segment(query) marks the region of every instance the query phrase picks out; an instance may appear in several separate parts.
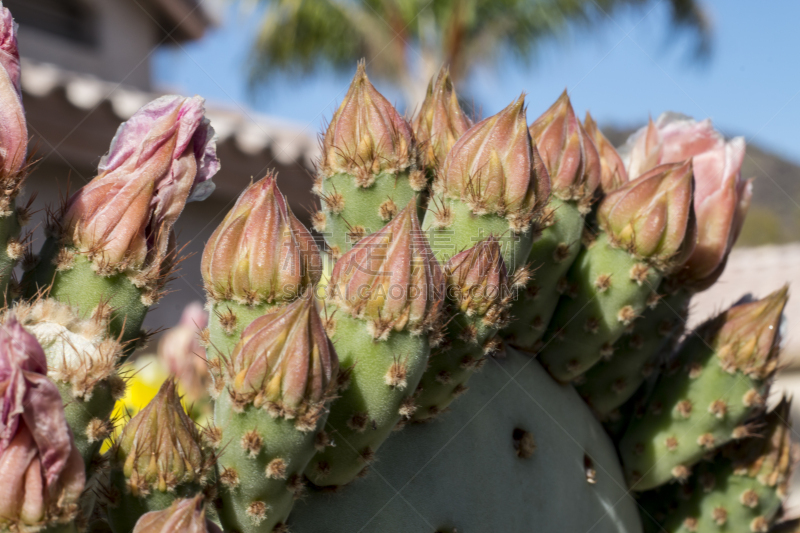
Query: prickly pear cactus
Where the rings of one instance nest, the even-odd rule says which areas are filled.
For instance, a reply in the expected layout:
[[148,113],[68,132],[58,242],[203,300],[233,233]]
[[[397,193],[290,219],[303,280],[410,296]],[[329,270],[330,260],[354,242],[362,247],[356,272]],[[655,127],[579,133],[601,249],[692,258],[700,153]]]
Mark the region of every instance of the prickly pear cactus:
[[658,491],[640,497],[648,530],[687,533],[713,530],[723,528],[727,531],[747,533],[767,533],[780,511],[782,500],[786,494],[793,455],[791,449],[790,400],[783,398],[773,411],[760,417],[754,424],[754,434],[745,439],[722,448],[713,461],[700,465],[688,483],[668,487],[662,492],[672,492],[671,498]]
[[274,308],[245,328],[239,342],[225,363],[223,373],[225,386],[216,401],[214,439],[220,450],[218,469],[222,487],[220,519],[227,530],[246,532],[269,531],[286,521],[294,501],[303,496],[305,489],[304,470],[317,450],[325,447],[327,439],[324,429],[327,416],[326,404],[335,394],[338,372],[338,359],[325,333],[311,290],[285,307]]
[[362,62],[343,101],[332,119],[323,139],[323,153],[313,191],[321,198],[322,209],[313,216],[314,228],[323,235],[334,257],[346,252],[361,238],[378,230],[391,220],[428,185],[424,170],[420,167],[418,146],[410,125],[372,85],[367,77],[364,63]]
[[[28,167],[27,129],[20,92],[16,29],[9,11],[0,5],[0,291],[0,532],[190,533],[419,532],[604,532],[796,532],[783,507],[791,463],[788,400],[767,411],[769,387],[778,367],[779,326],[788,290],[740,302],[691,333],[682,329],[691,298],[720,278],[752,197],[752,182],[741,179],[744,139],[726,140],[709,122],[669,113],[651,121],[616,151],[589,114],[581,124],[566,92],[529,127],[523,96],[477,124],[462,109],[446,67],[432,80],[418,114],[407,121],[369,81],[363,61],[324,134],[314,187],[321,209],[310,218],[326,249],[289,209],[273,172],[247,186],[206,245],[200,264],[208,301],[191,306],[172,335],[162,337],[157,358],[177,375],[146,384],[135,371],[157,356],[124,363],[149,337],[141,328],[147,310],[163,296],[181,249],[171,228],[187,202],[206,199],[219,166],[213,132],[200,97],[165,96],[148,103],[120,126],[93,179],[49,212],[45,241],[37,254],[26,252],[21,282],[12,276],[29,210],[17,197]],[[112,408],[130,383],[130,394],[152,387],[133,415],[111,416]],[[181,399],[178,381],[191,383],[191,393]],[[205,417],[201,427],[186,412]]]
[[751,433],[750,419],[764,408],[771,380],[777,365],[777,346],[780,317],[786,302],[787,292],[785,288],[761,300],[736,306],[705,324],[689,337],[663,373],[649,398],[647,409],[632,421],[620,443],[620,451],[630,483],[638,490],[646,490],[670,481],[687,479],[693,466],[707,453],[728,442],[746,437]]
[[328,430],[335,446],[328,446],[313,458],[305,473],[317,486],[335,486],[349,483],[375,460],[375,453],[397,424],[413,415],[415,407],[413,395],[427,366],[430,353],[429,331],[438,325],[444,291],[444,276],[419,227],[415,202],[411,201],[388,225],[372,235],[365,237],[339,259],[334,267],[328,288],[328,308],[327,329],[340,360],[342,374],[339,396],[332,404]]

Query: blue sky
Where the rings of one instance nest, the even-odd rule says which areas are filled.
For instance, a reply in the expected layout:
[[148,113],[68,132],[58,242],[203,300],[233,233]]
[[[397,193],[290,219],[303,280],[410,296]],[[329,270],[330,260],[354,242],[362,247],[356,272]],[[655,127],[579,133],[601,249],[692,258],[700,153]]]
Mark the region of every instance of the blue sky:
[[[638,125],[668,109],[702,118],[709,117],[726,133],[744,135],[748,140],[800,163],[800,31],[796,28],[800,15],[800,1],[705,0],[714,24],[713,52],[707,61],[693,63],[689,50],[691,41],[667,29],[665,2],[651,2],[649,9],[619,12],[591,31],[577,29],[541,46],[532,65],[521,64],[511,58],[502,60],[494,68],[477,71],[468,82],[472,97],[484,116],[497,112],[524,90],[528,95],[528,118],[533,121],[566,87],[579,114],[589,110],[601,124]],[[288,78],[276,72],[274,79],[254,96],[247,90],[246,69],[250,43],[257,29],[258,17],[233,8],[222,12],[222,23],[199,42],[158,50],[153,68],[157,84],[183,92],[200,94],[213,101],[250,107],[260,112],[291,119],[318,129],[332,114],[346,90],[350,75],[321,72],[305,79]],[[395,102],[401,100],[398,93],[376,80],[376,86]]]

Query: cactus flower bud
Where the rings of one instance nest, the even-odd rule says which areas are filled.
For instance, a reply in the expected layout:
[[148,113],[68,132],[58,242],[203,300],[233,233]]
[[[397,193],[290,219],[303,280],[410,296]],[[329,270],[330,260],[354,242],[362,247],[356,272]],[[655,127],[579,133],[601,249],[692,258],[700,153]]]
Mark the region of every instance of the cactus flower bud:
[[532,146],[527,127],[523,95],[500,112],[480,122],[468,130],[452,148],[445,161],[443,171],[434,186],[446,196],[463,201],[475,215],[495,214],[511,219],[521,219],[521,228],[526,228],[535,213],[542,208],[550,194],[550,182],[536,148]]
[[601,164],[600,187],[606,193],[617,189],[628,182],[628,175],[623,162],[617,151],[611,143],[600,130],[588,111],[584,122],[586,133],[593,140],[598,152]]
[[444,275],[430,248],[427,239],[418,222],[415,202],[411,201],[392,221],[379,231],[359,241],[355,247],[341,257],[334,266],[330,284],[331,298],[351,316],[368,320],[371,333],[375,339],[386,339],[392,330],[400,331],[406,329],[416,333],[429,330],[437,321],[444,295]]
[[228,367],[228,373],[231,379],[228,389],[234,406],[242,407],[251,402],[256,407],[262,407],[275,417],[296,418],[303,427],[314,428],[325,403],[333,393],[338,372],[338,358],[327,336],[315,304],[314,291],[309,290],[302,296],[286,306],[274,308],[255,320],[244,330],[240,341],[234,349]]
[[499,315],[507,306],[512,295],[507,271],[498,240],[493,236],[480,242],[474,247],[458,254],[451,258],[446,267],[449,295],[457,304],[458,310],[469,316]]
[[15,318],[11,316],[0,329],[0,437],[0,526],[23,525],[20,529],[27,531],[25,527],[73,520],[78,511],[77,501],[85,485],[84,463],[74,444],[72,434],[67,423],[58,388],[46,377],[47,365],[44,352],[34,337],[24,330]]
[[293,299],[307,287],[317,282],[321,274],[321,261],[318,248],[308,230],[292,213],[278,188],[275,176],[270,174],[246,189],[207,243],[203,255],[201,268],[207,292],[215,300],[232,300],[249,305]]
[[180,386],[181,390],[188,398],[189,403],[200,401],[207,393],[209,381],[208,363],[206,359],[205,349],[201,344],[199,339],[200,331],[208,326],[208,313],[199,302],[194,302],[185,307],[178,324],[163,335],[158,345],[158,356],[165,365],[171,375],[175,376]]
[[580,122],[576,116],[568,95],[565,90],[555,103],[530,125],[530,133],[534,143],[540,154],[550,177],[551,187],[554,195],[564,200],[583,200],[588,205],[600,180],[596,149],[593,145],[588,144]]
[[447,67],[441,69],[435,80],[432,79],[428,86],[427,94],[412,124],[413,130],[420,145],[423,149],[423,158],[426,168],[438,169],[443,164],[450,150],[456,142],[472,125],[472,120],[465,114],[460,105]]
[[752,193],[752,184],[741,179],[741,169],[745,153],[745,140],[739,137],[726,141],[722,134],[714,129],[710,119],[700,121],[675,113],[663,113],[655,123],[651,120],[648,126],[631,135],[623,149],[631,177],[660,164],[673,163],[692,158],[695,181],[694,209],[697,219],[698,232],[697,245],[681,271],[677,273],[677,281],[701,290],[713,284],[722,272],[729,252],[735,242],[743,223]]
[[199,495],[192,498],[177,500],[168,508],[160,511],[153,511],[142,515],[133,529],[133,533],[220,533],[220,529],[214,524],[206,519],[203,496]]
[[9,10],[0,5],[0,68],[0,116],[0,179],[15,179],[25,163],[28,139],[27,127],[23,109],[20,82],[20,63],[16,33],[16,25]]
[[205,477],[212,465],[210,454],[202,447],[199,433],[196,426],[183,409],[174,381],[170,379],[164,382],[156,396],[140,411],[125,426],[112,452],[113,460],[117,461],[124,477],[127,491],[135,497],[143,497],[155,490],[162,492],[172,491],[179,485],[190,483],[202,485],[206,482]]
[[764,379],[773,373],[776,368],[780,337],[779,328],[782,314],[788,298],[788,286],[784,286],[763,299],[734,306],[718,317],[702,326],[704,336],[715,349],[724,367],[738,370],[757,379]]
[[323,153],[320,168],[323,175],[327,177],[339,173],[344,173],[354,176],[361,187],[370,187],[379,173],[397,174],[415,165],[417,157],[416,146],[411,127],[383,95],[376,90],[367,77],[364,62],[360,62],[347,94],[332,118],[322,142]]
[[692,207],[693,183],[691,160],[686,162],[659,166],[607,195],[600,205],[598,211],[598,221],[615,245],[627,248],[635,256],[649,260],[661,268],[681,264],[693,249],[695,238],[695,225]]
[[134,271],[153,270],[156,274],[169,252],[169,239],[172,227],[187,201],[205,199],[214,189],[210,180],[219,168],[212,128],[204,117],[204,100],[198,97],[163,96],[146,105],[119,127],[108,153],[100,160],[98,176],[74,194],[67,203],[62,228],[65,241],[88,255],[100,272],[111,274],[129,269]]

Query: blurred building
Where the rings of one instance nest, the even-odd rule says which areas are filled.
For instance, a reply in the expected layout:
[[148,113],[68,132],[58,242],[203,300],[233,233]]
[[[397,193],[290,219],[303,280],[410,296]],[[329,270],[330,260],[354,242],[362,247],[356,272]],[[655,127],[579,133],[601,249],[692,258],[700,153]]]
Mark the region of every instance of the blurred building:
[[[45,205],[56,206],[69,187],[74,190],[94,177],[97,163],[106,150],[119,124],[130,117],[139,107],[161,94],[151,81],[151,56],[158,46],[176,46],[201,37],[214,22],[198,0],[3,0],[19,24],[23,98],[37,164],[26,188],[27,195],[38,194],[35,204],[40,210],[30,227],[38,226],[33,236],[35,251],[43,241],[41,229]],[[173,292],[147,317],[147,327],[173,326],[187,302],[204,299],[199,269],[202,246],[250,178],[259,179],[270,169],[278,170],[281,189],[286,193],[297,216],[306,218],[313,201],[310,194],[312,162],[318,150],[315,125],[307,129],[287,121],[261,116],[244,107],[224,107],[207,102],[207,114],[217,132],[222,171],[214,178],[218,189],[207,201],[189,205],[175,227],[181,243],[186,245],[184,252],[190,255],[171,287]]]

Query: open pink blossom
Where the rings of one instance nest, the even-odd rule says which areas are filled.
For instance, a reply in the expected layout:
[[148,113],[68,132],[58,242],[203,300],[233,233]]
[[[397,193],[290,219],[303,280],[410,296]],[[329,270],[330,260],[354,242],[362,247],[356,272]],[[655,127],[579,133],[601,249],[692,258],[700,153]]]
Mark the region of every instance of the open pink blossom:
[[627,167],[633,177],[659,164],[680,162],[692,158],[695,182],[694,205],[698,230],[697,243],[693,252],[678,275],[683,283],[691,284],[700,290],[715,282],[722,271],[728,254],[736,240],[743,224],[752,193],[752,182],[743,180],[741,176],[741,169],[745,154],[745,140],[740,136],[727,141],[721,133],[714,129],[710,119],[700,121],[674,113],[665,113],[632,136],[622,150]]

